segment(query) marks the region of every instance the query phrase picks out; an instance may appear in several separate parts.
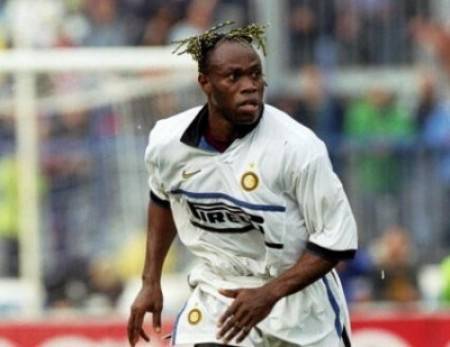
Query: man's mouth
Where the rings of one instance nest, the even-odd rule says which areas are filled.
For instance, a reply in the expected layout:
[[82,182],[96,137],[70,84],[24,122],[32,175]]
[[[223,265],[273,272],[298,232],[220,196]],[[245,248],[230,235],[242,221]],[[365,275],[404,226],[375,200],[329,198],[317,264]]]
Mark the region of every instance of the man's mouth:
[[240,111],[252,113],[257,111],[259,107],[260,104],[258,100],[256,99],[249,99],[251,100],[247,100],[238,104],[238,108]]

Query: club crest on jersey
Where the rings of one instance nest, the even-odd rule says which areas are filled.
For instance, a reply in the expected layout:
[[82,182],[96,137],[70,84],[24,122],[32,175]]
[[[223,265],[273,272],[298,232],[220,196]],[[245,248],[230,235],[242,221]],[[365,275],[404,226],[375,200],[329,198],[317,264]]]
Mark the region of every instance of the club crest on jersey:
[[200,322],[202,318],[202,314],[200,310],[196,308],[193,309],[188,312],[188,321],[191,325],[195,325],[199,323]]
[[259,183],[259,179],[255,172],[249,171],[247,171],[242,175],[241,180],[241,184],[242,188],[246,191],[251,191],[255,190],[258,187]]

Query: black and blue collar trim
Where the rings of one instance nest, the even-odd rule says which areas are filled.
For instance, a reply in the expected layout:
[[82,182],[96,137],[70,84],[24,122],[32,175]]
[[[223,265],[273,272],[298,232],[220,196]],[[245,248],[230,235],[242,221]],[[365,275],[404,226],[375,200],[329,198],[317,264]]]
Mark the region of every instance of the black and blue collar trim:
[[[208,123],[208,104],[205,104],[200,110],[194,119],[187,128],[181,137],[180,141],[185,144],[194,147],[199,147],[202,138],[205,130]],[[257,121],[253,124],[243,127],[238,136],[238,138],[242,138],[256,128],[263,114],[264,106],[263,106],[261,114]]]

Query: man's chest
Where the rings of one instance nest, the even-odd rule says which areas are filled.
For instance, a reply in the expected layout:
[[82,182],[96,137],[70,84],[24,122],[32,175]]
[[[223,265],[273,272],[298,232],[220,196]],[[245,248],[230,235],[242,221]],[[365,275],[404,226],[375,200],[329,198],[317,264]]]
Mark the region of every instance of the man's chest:
[[284,195],[278,188],[276,167],[272,169],[263,160],[261,156],[246,153],[232,152],[215,155],[200,155],[196,156],[188,155],[184,158],[179,157],[170,170],[164,173],[162,179],[172,204],[187,217],[192,225],[199,229],[215,233],[230,234],[243,234],[256,231],[265,234],[270,230],[276,230],[282,233],[283,216],[286,212],[286,203]]

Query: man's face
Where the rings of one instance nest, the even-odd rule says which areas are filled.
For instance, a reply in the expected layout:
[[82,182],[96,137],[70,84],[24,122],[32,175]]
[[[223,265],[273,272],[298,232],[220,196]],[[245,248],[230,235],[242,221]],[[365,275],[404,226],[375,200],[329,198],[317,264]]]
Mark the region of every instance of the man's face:
[[208,64],[208,69],[206,73],[199,76],[199,81],[203,90],[206,94],[208,98],[208,103],[226,119],[234,125],[245,125],[254,123],[258,118],[262,109],[264,89],[264,83],[260,58],[256,52],[251,46],[244,43],[233,41],[224,41],[217,46],[210,54]]

